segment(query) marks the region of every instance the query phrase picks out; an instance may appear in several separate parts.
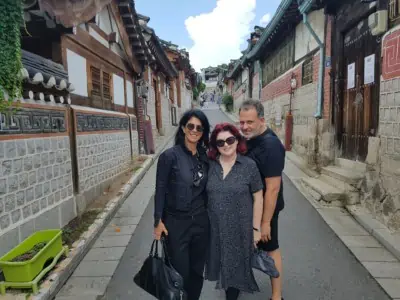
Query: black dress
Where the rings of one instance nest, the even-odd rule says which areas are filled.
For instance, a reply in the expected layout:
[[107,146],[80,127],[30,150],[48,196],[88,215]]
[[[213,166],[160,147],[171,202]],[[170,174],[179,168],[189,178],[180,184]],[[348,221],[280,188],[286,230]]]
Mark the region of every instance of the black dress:
[[251,265],[251,257],[254,251],[253,236],[253,193],[257,192],[263,189],[261,178],[255,162],[249,158],[238,155],[237,161],[224,179],[222,167],[218,161],[211,161],[207,186],[208,202],[208,209],[210,221],[210,242],[208,258],[206,264],[206,279],[212,281],[217,281],[217,288],[224,289],[235,288],[241,291],[250,293],[260,291],[254,277]]

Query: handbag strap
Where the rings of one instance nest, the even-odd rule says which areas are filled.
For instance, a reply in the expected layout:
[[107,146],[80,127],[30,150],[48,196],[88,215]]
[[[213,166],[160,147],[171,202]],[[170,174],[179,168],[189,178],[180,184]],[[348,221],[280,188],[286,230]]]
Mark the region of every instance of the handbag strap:
[[[158,241],[156,240],[154,240],[151,247],[150,253],[149,255],[153,257],[158,257]],[[155,250],[154,252],[154,248],[155,246]]]
[[170,266],[171,266],[170,260],[167,249],[165,237],[163,235],[161,238],[161,243],[163,250],[163,258],[166,264]]

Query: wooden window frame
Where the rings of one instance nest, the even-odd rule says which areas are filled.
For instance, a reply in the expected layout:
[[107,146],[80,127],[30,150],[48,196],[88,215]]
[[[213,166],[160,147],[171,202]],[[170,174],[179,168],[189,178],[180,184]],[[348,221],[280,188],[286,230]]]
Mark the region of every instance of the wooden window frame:
[[389,21],[394,25],[399,24],[400,22],[400,0],[389,0],[389,5],[388,3],[389,9]]
[[303,86],[308,84],[313,83],[314,69],[314,65],[313,54],[305,59],[302,65],[302,84]]
[[276,50],[274,50],[270,56],[263,61],[262,65],[262,86],[264,87],[293,67],[294,63],[295,45],[295,36],[293,33],[288,36],[285,39],[279,46]]
[[[113,73],[95,64],[87,62],[87,78],[88,92],[88,96],[94,100],[101,101],[103,108],[108,107],[114,103],[113,92]],[[99,72],[100,78],[94,80],[92,71],[95,70]],[[94,86],[93,81],[96,81],[95,85],[99,86],[100,91],[94,91]],[[106,77],[109,77],[107,86]]]

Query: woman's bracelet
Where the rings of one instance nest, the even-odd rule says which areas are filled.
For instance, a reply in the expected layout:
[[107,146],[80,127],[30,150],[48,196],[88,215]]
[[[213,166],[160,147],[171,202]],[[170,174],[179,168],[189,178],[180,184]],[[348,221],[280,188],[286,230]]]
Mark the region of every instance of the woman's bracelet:
[[260,230],[254,227],[253,226],[253,230],[257,231],[258,233]]

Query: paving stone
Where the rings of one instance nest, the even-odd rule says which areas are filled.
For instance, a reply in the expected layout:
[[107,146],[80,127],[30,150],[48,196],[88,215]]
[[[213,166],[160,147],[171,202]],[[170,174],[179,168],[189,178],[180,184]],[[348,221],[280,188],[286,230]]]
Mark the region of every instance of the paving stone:
[[369,235],[369,233],[351,217],[347,216],[343,216],[338,220],[332,220],[331,224],[327,224],[336,232],[339,236],[345,235],[343,236],[355,236],[359,235],[362,236]]
[[75,271],[72,276],[77,277],[111,277],[114,273],[119,261],[82,261],[79,265]]
[[28,156],[30,157],[25,157],[24,160],[24,169],[25,171],[29,171],[32,170],[33,166],[33,161],[32,156]]
[[71,277],[68,281],[63,287],[58,294],[56,299],[62,299],[59,297],[65,297],[72,296],[79,297],[79,299],[86,299],[85,296],[95,295],[102,295],[104,294],[108,284],[112,277],[93,277],[89,278],[79,277]]
[[379,283],[386,292],[393,298],[400,298],[400,279],[393,279],[381,278],[377,278],[378,283]]
[[3,194],[5,194],[7,191],[7,183],[5,177],[4,179],[0,179],[0,195]]
[[5,157],[8,158],[12,158],[16,157],[17,153],[15,141],[9,141],[5,142]]
[[17,151],[18,156],[25,156],[27,151],[26,142],[25,140],[19,140],[21,141],[16,141],[16,145]]
[[400,279],[400,263],[398,262],[361,262],[372,275],[373,277],[378,278],[395,278]]
[[127,247],[112,247],[110,248],[94,248],[90,250],[87,254],[84,259],[84,261],[103,261],[116,260],[120,260],[126,248]]
[[11,222],[10,217],[10,216],[11,215],[7,214],[1,217],[0,218],[0,229],[5,229],[9,227]]
[[23,160],[21,159],[15,159],[13,162],[13,173],[16,174],[20,173],[22,171],[23,167]]
[[31,139],[30,139],[26,141],[27,147],[27,153],[30,154],[34,154],[36,149],[35,144],[35,140]]
[[[111,236],[128,235],[132,235],[134,232],[137,226],[137,225],[116,226],[114,226],[108,225],[110,226],[105,227],[107,228],[103,231],[102,235],[105,236]],[[116,228],[120,229],[119,230],[119,232],[116,231]]]
[[20,209],[18,209],[14,211],[11,214],[11,218],[13,223],[16,223],[21,220],[21,218],[22,214]]
[[5,160],[7,161],[3,161],[2,166],[2,172],[3,176],[9,176],[12,172],[12,161],[10,160]]
[[112,219],[111,224],[115,224],[117,226],[133,225],[137,225],[139,223],[140,219],[140,217],[119,217],[121,218],[116,218]]
[[352,247],[354,248],[350,248],[350,249],[353,253],[360,261],[371,262],[397,262],[398,260],[388,251],[382,247],[380,248],[370,248]]
[[129,241],[130,241],[131,235],[111,236],[106,236],[100,235],[100,236],[94,245],[93,248],[100,248],[119,247],[124,247],[128,245]]

